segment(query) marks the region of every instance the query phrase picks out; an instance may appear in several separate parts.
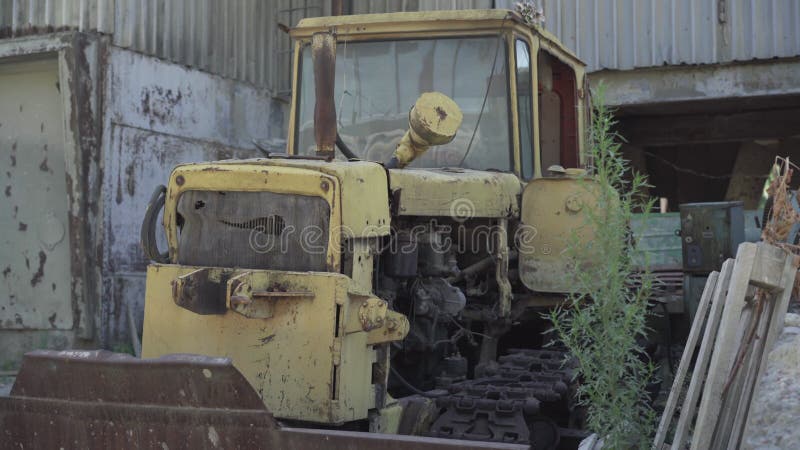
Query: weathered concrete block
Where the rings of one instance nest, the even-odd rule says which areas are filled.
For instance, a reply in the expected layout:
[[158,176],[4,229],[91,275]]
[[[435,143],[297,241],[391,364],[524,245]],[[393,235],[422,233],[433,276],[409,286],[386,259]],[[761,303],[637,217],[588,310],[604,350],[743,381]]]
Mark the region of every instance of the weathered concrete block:
[[797,424],[800,413],[800,336],[797,332],[800,321],[800,315],[788,313],[785,320],[785,327],[769,356],[766,372],[758,382],[753,398],[747,424],[743,438],[742,449],[781,449],[796,448],[800,440],[800,428]]

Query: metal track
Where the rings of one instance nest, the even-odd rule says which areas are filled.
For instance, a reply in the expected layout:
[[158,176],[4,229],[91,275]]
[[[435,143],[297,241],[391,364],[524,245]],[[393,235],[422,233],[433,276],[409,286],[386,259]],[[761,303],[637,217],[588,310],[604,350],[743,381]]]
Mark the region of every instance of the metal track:
[[497,364],[478,370],[475,379],[455,383],[448,388],[449,393],[436,399],[437,407],[445,409],[444,413],[435,421],[430,430],[430,436],[531,445],[534,449],[553,449],[558,447],[563,427],[568,427],[571,422],[574,372],[565,352],[546,350],[512,349],[509,354],[500,357]]

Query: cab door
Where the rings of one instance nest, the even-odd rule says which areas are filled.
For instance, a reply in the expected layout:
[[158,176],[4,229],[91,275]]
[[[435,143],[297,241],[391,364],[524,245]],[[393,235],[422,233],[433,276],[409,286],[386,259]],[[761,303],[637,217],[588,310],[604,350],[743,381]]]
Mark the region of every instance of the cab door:
[[[521,225],[517,237],[520,276],[524,285],[533,291],[553,293],[570,293],[574,288],[574,255],[569,254],[568,247],[573,240],[581,248],[589,249],[595,234],[587,219],[587,212],[596,206],[599,188],[583,168],[582,150],[586,123],[584,99],[585,95],[583,67],[548,40],[536,38],[533,55],[529,57],[536,95],[533,106],[534,144],[535,178],[529,181],[523,191],[521,203]],[[586,258],[585,253],[580,260],[602,264],[601,256]],[[520,112],[521,129],[523,119]],[[519,60],[520,48],[516,53]]]

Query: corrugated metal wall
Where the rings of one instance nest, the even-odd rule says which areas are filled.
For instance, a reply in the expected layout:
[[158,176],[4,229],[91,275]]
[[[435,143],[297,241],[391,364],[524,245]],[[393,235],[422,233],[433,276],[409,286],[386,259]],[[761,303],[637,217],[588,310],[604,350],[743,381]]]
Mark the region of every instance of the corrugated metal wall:
[[[289,90],[288,69],[291,53],[288,37],[276,27],[278,21],[292,27],[301,17],[325,14],[329,9],[329,0],[1,0],[0,5],[0,36],[66,28],[114,33],[114,44],[219,74],[233,79],[244,80],[280,93]],[[542,0],[547,27],[589,64],[591,70],[628,69],[665,65],[713,63],[800,55],[800,0]],[[372,13],[402,11],[501,7],[514,8],[514,0],[352,0],[351,13]]]
[[[288,36],[277,28],[278,22],[292,27],[303,17],[327,14],[330,9],[330,0],[19,0],[0,0],[0,37],[39,33],[65,29],[75,29],[113,34],[113,44],[221,75],[233,79],[247,81],[270,90],[277,94],[286,93],[290,88],[291,45]],[[352,0],[352,13],[371,13],[443,9],[492,8],[493,0]]]
[[321,15],[323,0],[288,0],[280,1],[248,0],[0,0],[0,37],[15,36],[67,29],[113,33],[113,44],[201,69],[233,79],[246,81],[279,92],[287,88],[281,64],[285,65],[290,58],[280,58],[282,48],[287,47],[288,38],[276,27],[279,21],[291,26],[305,15]]
[[795,0],[543,0],[547,29],[551,31],[589,65],[591,70],[614,69],[626,70],[641,67],[687,64],[703,64],[800,55],[800,1]]
[[493,0],[370,0],[352,0],[352,14],[380,13],[409,11],[432,10],[473,9],[482,9],[493,8]]

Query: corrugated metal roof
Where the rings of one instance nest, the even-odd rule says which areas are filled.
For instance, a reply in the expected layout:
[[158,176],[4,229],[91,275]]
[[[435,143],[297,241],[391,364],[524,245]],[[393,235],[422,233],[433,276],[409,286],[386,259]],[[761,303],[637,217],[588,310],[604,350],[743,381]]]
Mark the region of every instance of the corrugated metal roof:
[[[800,1],[792,0],[542,0],[547,28],[589,65],[590,70],[615,69],[625,70],[642,67],[688,64],[706,64],[800,55]],[[513,7],[513,2],[507,0],[508,6]]]

